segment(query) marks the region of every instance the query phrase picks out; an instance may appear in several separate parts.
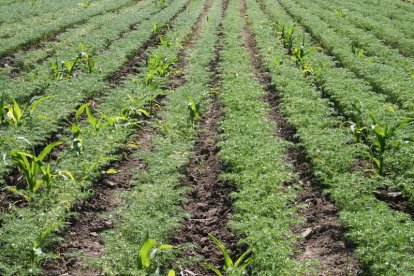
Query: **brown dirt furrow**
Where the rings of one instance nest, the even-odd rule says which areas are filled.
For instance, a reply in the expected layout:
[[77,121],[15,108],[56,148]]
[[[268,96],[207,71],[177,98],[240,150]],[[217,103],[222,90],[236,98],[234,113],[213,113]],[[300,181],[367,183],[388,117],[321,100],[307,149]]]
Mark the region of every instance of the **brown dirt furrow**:
[[268,93],[265,98],[271,108],[271,118],[277,122],[278,128],[276,135],[293,143],[288,149],[286,153],[287,156],[286,161],[293,163],[293,170],[299,177],[298,182],[302,187],[294,204],[303,207],[299,209],[299,214],[306,219],[306,224],[294,226],[292,231],[297,234],[303,237],[297,246],[302,250],[294,257],[300,261],[307,261],[315,258],[319,263],[317,266],[318,275],[357,275],[361,273],[360,265],[352,255],[352,247],[345,242],[344,234],[346,230],[341,224],[337,216],[338,209],[335,206],[328,198],[322,195],[322,186],[313,174],[311,166],[306,160],[306,153],[304,149],[299,146],[299,137],[297,136],[295,128],[288,123],[279,109],[280,97],[276,88],[272,84],[269,72],[264,66],[258,51],[254,35],[251,31],[247,21],[246,8],[246,0],[241,1],[241,13],[245,20],[245,25],[242,32],[245,42],[245,46],[250,55],[252,66],[254,67],[257,78],[261,83]]
[[[94,192],[93,196],[83,202],[79,203],[74,209],[78,216],[69,221],[70,226],[63,236],[64,242],[60,244],[56,244],[50,249],[61,257],[57,260],[46,263],[43,266],[48,275],[99,275],[99,272],[88,264],[87,259],[91,260],[99,258],[104,253],[102,241],[98,233],[113,227],[113,222],[105,219],[100,215],[110,212],[123,203],[123,199],[118,196],[119,192],[130,189],[129,183],[137,169],[145,170],[145,165],[139,160],[134,158],[132,154],[138,150],[145,151],[152,151],[151,137],[156,136],[156,131],[147,124],[132,141],[139,148],[127,149],[126,156],[123,161],[111,166],[119,171],[119,173],[105,177],[94,184]],[[199,32],[200,24],[196,24],[192,32],[187,41],[193,41]],[[160,95],[157,99],[161,106],[167,101],[164,95]],[[183,83],[181,79],[185,76],[173,76],[170,81],[175,81]],[[197,23],[202,20],[202,16],[198,16]],[[192,44],[186,43],[186,49]],[[78,257],[80,253],[83,257]],[[153,118],[148,121],[155,120]]]
[[[181,275],[215,275],[204,266],[202,260],[210,262],[218,267],[223,264],[222,254],[216,245],[208,237],[209,232],[222,241],[233,257],[241,255],[241,249],[237,247],[238,237],[226,227],[232,214],[232,209],[229,194],[235,189],[228,183],[220,179],[219,175],[225,170],[223,163],[217,156],[219,150],[216,145],[218,141],[218,134],[219,120],[223,114],[223,108],[216,94],[212,94],[210,103],[200,122],[202,131],[198,135],[194,146],[195,150],[190,157],[189,163],[185,170],[185,176],[181,183],[192,188],[188,195],[189,201],[183,204],[183,209],[191,215],[183,221],[181,229],[174,239],[174,244],[178,245],[191,243],[195,246],[185,250],[184,255],[180,256],[179,260],[192,259],[198,261],[181,268]],[[213,74],[210,84],[213,90],[219,88],[220,78],[219,70],[222,30],[222,26],[220,23],[218,33],[218,40],[215,47],[215,56],[210,65],[210,69]],[[223,1],[223,17],[227,8],[228,1]]]
[[58,254],[60,258],[52,261],[46,262],[43,267],[47,275],[99,275],[100,273],[86,263],[84,258],[93,260],[103,255],[103,247],[99,232],[113,228],[113,221],[102,218],[102,214],[109,212],[115,209],[118,205],[123,203],[123,199],[118,196],[119,193],[130,189],[130,181],[137,169],[144,170],[145,166],[141,161],[133,157],[133,153],[137,150],[151,151],[150,137],[154,136],[155,130],[149,126],[144,126],[138,135],[131,140],[139,149],[128,148],[124,160],[110,167],[116,169],[118,173],[107,176],[95,182],[93,195],[84,201],[78,203],[74,210],[78,215],[68,222],[69,227],[63,235],[64,242],[60,244],[55,244],[49,249]]

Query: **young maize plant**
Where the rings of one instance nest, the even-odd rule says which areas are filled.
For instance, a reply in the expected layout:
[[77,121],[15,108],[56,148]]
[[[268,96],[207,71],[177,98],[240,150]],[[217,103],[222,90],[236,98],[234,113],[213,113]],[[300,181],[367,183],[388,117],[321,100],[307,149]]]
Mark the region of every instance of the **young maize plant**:
[[70,60],[66,60],[59,62],[57,60],[51,64],[50,70],[51,68],[50,74],[51,78],[57,80],[65,80],[70,79],[74,77],[81,72],[85,72],[91,74],[98,70],[95,64],[96,62],[96,57],[84,51],[84,45],[79,45],[82,50],[75,58]]
[[[149,238],[148,234],[147,234],[141,247],[138,255],[136,261],[136,265],[138,269],[146,272],[146,275],[160,275],[160,267],[157,263],[156,259],[160,252],[168,250],[174,247],[171,245],[163,244],[156,247],[157,241],[154,239]],[[168,270],[168,276],[175,276],[175,270]]]
[[[371,130],[376,138],[371,146],[371,157],[377,169],[379,175],[383,176],[385,175],[384,166],[384,160],[385,154],[389,148],[389,144],[394,137],[396,136],[397,130],[413,122],[414,122],[414,118],[409,118],[402,120],[391,126],[387,124],[381,124],[372,114],[370,116],[373,122]],[[404,140],[411,141],[411,138]]]
[[62,158],[58,158],[55,164],[45,161],[46,156],[49,155],[54,148],[62,144],[63,143],[58,141],[47,145],[36,157],[36,155],[21,151],[11,151],[7,153],[11,158],[13,163],[24,177],[26,184],[25,191],[19,191],[16,186],[5,187],[12,192],[23,196],[28,201],[30,201],[34,194],[39,191],[41,187],[45,187],[48,193],[50,190],[52,181],[55,177],[60,176],[66,179],[74,179],[73,175],[69,171],[57,169],[57,167]]
[[150,89],[154,90],[158,88],[159,84],[156,83],[154,79],[155,76],[164,77],[168,75],[173,67],[174,63],[179,59],[175,57],[171,59],[163,55],[159,55],[154,53],[150,55],[146,62],[148,72],[145,78],[145,83]]
[[224,271],[224,274],[217,268],[210,263],[204,264],[215,273],[219,276],[226,275],[247,275],[246,267],[252,263],[253,261],[252,251],[249,249],[245,251],[234,263],[223,243],[210,233],[208,235],[219,248],[224,256],[224,263],[223,267]]
[[312,47],[306,50],[305,49],[305,40],[304,37],[300,47],[298,48],[294,48],[292,54],[292,58],[295,62],[298,67],[299,65],[302,71],[302,72],[305,76],[314,75],[315,71],[313,66],[309,60],[308,60],[310,55],[316,51],[323,50],[321,47]]
[[16,127],[24,124],[28,120],[34,116],[34,112],[38,105],[43,102],[53,97],[53,96],[44,97],[40,98],[34,98],[29,102],[22,105],[18,104],[15,99],[11,98],[12,104],[6,104],[5,99],[5,95],[3,94],[0,100],[0,125],[12,125]]
[[189,101],[189,102],[187,106],[189,113],[188,119],[188,123],[192,125],[194,127],[196,121],[200,120],[201,119],[200,112],[200,107],[201,103],[199,102],[194,102],[194,101],[190,96]]

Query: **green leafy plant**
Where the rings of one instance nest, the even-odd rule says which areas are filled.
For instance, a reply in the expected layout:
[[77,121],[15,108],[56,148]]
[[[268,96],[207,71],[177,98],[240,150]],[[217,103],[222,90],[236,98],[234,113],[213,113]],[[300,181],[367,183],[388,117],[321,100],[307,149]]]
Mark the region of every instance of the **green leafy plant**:
[[[50,192],[52,179],[59,176],[66,178],[74,179],[72,174],[68,171],[56,169],[61,159],[59,158],[54,165],[45,161],[46,156],[49,155],[54,148],[63,142],[55,142],[48,145],[36,156],[36,155],[21,151],[11,151],[7,153],[11,158],[13,162],[17,167],[19,171],[24,177],[26,184],[26,190],[28,193],[23,194],[28,201],[32,194],[37,192],[44,185],[49,193]],[[17,193],[17,187],[9,186],[8,189],[13,192]]]
[[175,33],[172,34],[164,35],[159,36],[160,42],[163,47],[169,49],[167,48],[175,47],[179,47],[181,46],[180,41],[178,38],[178,35]]
[[[242,254],[234,263],[223,243],[210,233],[208,235],[219,248],[223,254],[224,258],[224,263],[223,267],[225,275],[234,275],[247,274],[246,267],[253,262],[253,252],[249,249]],[[210,263],[204,264],[215,273],[219,276],[222,276],[223,274],[221,271]]]
[[154,82],[154,78],[155,76],[164,77],[171,71],[173,65],[178,59],[175,57],[171,59],[163,55],[159,55],[154,53],[149,56],[146,62],[148,72],[145,78],[145,84],[150,87],[155,89],[159,86]]
[[[157,243],[155,239],[151,239],[147,234],[137,256],[136,263],[138,269],[143,270],[149,274],[152,273],[159,275],[160,268],[155,259],[160,252],[174,248],[172,245],[163,244],[156,246]],[[174,276],[175,274],[174,270],[168,270],[168,276]]]
[[72,138],[71,150],[74,150],[79,157],[83,151],[83,142],[81,138],[81,132],[79,126],[75,121],[71,126]]
[[365,138],[367,134],[367,128],[363,120],[363,115],[362,117],[363,111],[363,104],[361,103],[351,103],[352,107],[354,111],[353,117],[353,121],[349,121],[351,131],[353,134],[355,138],[357,143],[361,142],[361,140]]
[[201,119],[200,112],[200,102],[194,102],[194,101],[190,96],[189,101],[188,105],[187,103],[187,108],[189,112],[188,121],[193,127],[195,123],[195,122]]
[[290,26],[281,25],[280,28],[281,29],[279,33],[283,46],[288,50],[288,54],[291,55],[293,50],[293,43],[294,33],[296,25],[296,22],[294,25]]
[[151,22],[152,30],[152,34],[155,36],[161,32],[166,26],[164,23],[159,23]]
[[320,50],[324,50],[320,47],[312,47],[306,50],[305,51],[305,46],[304,37],[300,47],[298,48],[294,48],[292,54],[292,56],[296,64],[301,67],[301,69],[304,75],[309,76],[307,75],[313,74],[314,71],[313,66],[309,60],[310,55],[316,51]]
[[31,261],[33,265],[35,263],[37,259],[41,258],[41,257],[46,254],[42,250],[46,243],[47,239],[51,234],[53,232],[59,227],[59,224],[53,224],[40,233],[33,243],[31,255]]
[[0,124],[5,125],[10,124],[16,127],[22,125],[27,119],[32,118],[37,107],[41,103],[53,97],[51,96],[39,98],[33,98],[30,102],[20,105],[16,101],[15,99],[11,98],[12,104],[5,104],[5,98],[4,93],[0,100]]
[[358,47],[357,45],[353,44],[351,47],[352,52],[354,55],[359,57],[364,56],[364,49]]
[[51,68],[50,74],[52,78],[57,80],[68,79],[75,77],[77,71],[81,72],[85,72],[90,74],[96,72],[97,68],[95,64],[97,59],[90,53],[86,53],[84,44],[80,44],[80,48],[81,50],[78,54],[74,59],[66,60],[58,62],[57,60],[51,64],[50,70]]
[[166,7],[167,3],[167,1],[165,0],[156,0],[155,4],[158,9],[161,9]]
[[391,126],[387,124],[381,124],[372,114],[370,116],[373,122],[371,129],[375,137],[375,139],[371,147],[371,157],[377,169],[379,175],[384,176],[384,158],[389,146],[390,142],[396,135],[397,130],[413,122],[414,122],[414,118],[410,118],[402,120]]

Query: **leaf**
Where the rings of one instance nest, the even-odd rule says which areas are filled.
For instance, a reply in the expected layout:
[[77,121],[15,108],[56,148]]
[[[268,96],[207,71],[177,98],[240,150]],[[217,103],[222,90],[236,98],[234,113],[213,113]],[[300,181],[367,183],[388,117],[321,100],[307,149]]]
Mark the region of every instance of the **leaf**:
[[249,263],[247,264],[251,263],[248,261],[253,258],[249,257],[252,253],[253,252],[249,249],[246,251],[239,257],[234,266],[235,269],[242,266],[245,267],[244,264]]
[[226,270],[229,268],[233,267],[233,262],[230,257],[227,250],[223,244],[222,244],[220,240],[219,240],[211,234],[209,232],[208,235],[219,248],[222,252],[224,256],[224,260],[225,264],[224,266]]
[[120,172],[118,170],[114,168],[111,168],[105,171],[106,174],[116,174]]
[[138,257],[137,262],[138,269],[142,269],[147,268],[150,266],[151,262],[150,254],[153,247],[156,243],[156,240],[154,239],[148,239],[150,238],[146,239],[140,250]]
[[75,114],[75,117],[74,117],[76,121],[80,118],[79,117],[89,105],[89,103],[84,103],[86,104],[81,105],[78,109]]
[[49,154],[53,149],[54,148],[59,145],[63,143],[59,141],[56,142],[52,143],[45,147],[42,151],[38,156],[37,159],[39,159],[41,162],[45,157],[45,156]]
[[210,263],[205,263],[205,266],[209,269],[216,273],[216,275],[220,276],[224,276],[223,275],[220,271],[219,269],[218,269]]
[[32,114],[38,105],[43,102],[54,97],[55,96],[46,96],[48,97],[43,97],[34,101],[31,103],[31,107],[29,113],[30,114]]
[[174,270],[169,270],[167,276],[175,276],[176,274]]

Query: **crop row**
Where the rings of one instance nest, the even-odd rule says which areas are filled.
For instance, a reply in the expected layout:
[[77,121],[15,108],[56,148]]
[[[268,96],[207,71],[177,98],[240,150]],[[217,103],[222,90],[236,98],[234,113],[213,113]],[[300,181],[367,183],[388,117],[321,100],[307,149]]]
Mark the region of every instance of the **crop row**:
[[[168,96],[165,108],[159,114],[161,124],[157,128],[158,133],[151,138],[152,151],[140,151],[134,156],[145,163],[145,171],[138,171],[132,181],[133,191],[121,195],[127,201],[109,216],[116,219],[115,228],[103,233],[105,254],[100,262],[104,272],[110,274],[129,274],[136,273],[137,267],[131,265],[136,257],[138,250],[143,243],[147,232],[160,243],[169,242],[174,235],[179,229],[182,218],[189,214],[184,214],[178,202],[187,200],[186,194],[190,187],[182,186],[183,168],[188,164],[198,129],[190,122],[189,103],[189,99],[196,103],[200,103],[199,116],[205,111],[210,91],[208,85],[211,80],[212,74],[209,70],[209,65],[214,55],[214,45],[217,38],[217,28],[221,21],[221,1],[215,0],[203,19],[199,34],[193,46],[187,53],[188,63],[184,70],[186,83]],[[170,259],[163,263],[171,265]]]
[[[339,214],[340,219],[348,229],[348,236],[357,246],[355,253],[367,270],[374,274],[396,274],[405,275],[413,268],[412,247],[412,238],[409,231],[412,226],[411,218],[406,214],[390,210],[386,204],[375,199],[372,193],[375,188],[375,183],[358,172],[350,173],[358,158],[361,146],[352,142],[354,138],[346,129],[336,127],[341,125],[340,118],[336,117],[328,101],[319,97],[320,93],[314,88],[293,61],[285,58],[287,52],[283,47],[283,43],[279,42],[275,43],[274,30],[256,2],[249,1],[248,10],[249,18],[261,18],[261,20],[250,20],[252,28],[256,36],[257,44],[266,66],[270,71],[274,85],[278,88],[281,98],[281,109],[287,118],[288,122],[296,128],[302,144],[306,150],[313,167],[315,175],[327,186],[326,191],[341,210]],[[284,60],[284,63],[275,63],[274,60]]]
[[[414,72],[413,58],[410,54],[413,41],[405,39],[401,34],[396,34],[393,36],[398,38],[393,39],[386,26],[381,28],[381,36],[380,32],[368,31],[364,25],[354,23],[351,16],[356,16],[355,14],[339,17],[331,10],[336,6],[318,2],[313,2],[309,5],[312,7],[312,12],[318,14],[320,18],[326,22],[339,33],[344,35],[351,40],[354,46],[364,50],[364,55],[369,56],[371,61],[388,65],[394,67],[403,69],[409,74]],[[401,45],[396,47],[391,44],[403,44],[406,46]]]
[[[39,264],[51,255],[42,252],[46,245],[57,238],[48,232],[53,232],[64,227],[64,222],[69,215],[74,204],[87,197],[94,181],[105,173],[105,167],[120,157],[120,149],[124,148],[128,137],[134,130],[130,128],[140,124],[144,116],[137,108],[146,108],[159,94],[164,92],[157,89],[151,89],[142,81],[152,69],[149,65],[136,79],[132,78],[125,82],[123,86],[112,91],[99,106],[95,112],[91,107],[87,113],[87,120],[78,122],[81,134],[71,138],[66,136],[59,137],[64,143],[59,154],[62,159],[54,171],[63,170],[71,172],[75,180],[63,180],[58,177],[54,177],[47,192],[44,186],[35,193],[30,193],[29,206],[23,207],[11,207],[8,213],[1,213],[2,226],[0,230],[1,236],[0,271],[6,274],[31,270],[36,271]],[[190,5],[187,13],[181,13],[175,20],[174,31],[170,31],[166,35],[177,35],[177,44],[159,47],[151,50],[149,56],[154,57],[161,55],[172,61],[181,47],[181,43],[189,32],[203,4],[198,2]],[[74,137],[76,140],[75,146],[81,146],[81,150],[72,151]],[[158,77],[156,81],[162,84],[166,75]]]
[[0,25],[4,25],[12,23],[26,19],[36,17],[40,15],[44,16],[49,14],[67,10],[68,8],[72,8],[80,4],[79,1],[74,0],[66,1],[62,0],[58,0],[51,3],[40,1],[36,3],[36,1],[16,1],[16,3],[2,7],[2,12],[0,15]]
[[52,36],[57,33],[76,24],[83,22],[89,19],[90,17],[117,10],[121,8],[135,3],[137,1],[123,0],[114,2],[109,0],[102,0],[93,3],[91,6],[86,9],[78,5],[73,5],[71,9],[65,10],[60,14],[55,14],[53,13],[47,16],[30,17],[22,21],[6,25],[2,25],[2,30],[0,34],[0,55],[1,57],[14,51],[18,48],[26,45],[33,44],[45,38]]
[[[148,22],[153,14],[159,11],[150,1],[142,1],[135,5],[122,9],[116,13],[108,13],[92,18],[88,23],[75,28],[70,29],[58,37],[58,41],[55,41],[45,44],[43,48],[33,51],[27,51],[17,55],[14,66],[9,69],[9,73],[17,70],[21,76],[14,78],[6,78],[3,83],[5,93],[13,97],[17,102],[21,103],[34,95],[39,96],[48,92],[47,89],[51,82],[62,81],[54,76],[52,68],[58,62],[71,62],[82,52],[87,53],[94,64],[91,69],[104,72],[107,68],[102,68],[100,64],[107,55],[110,58],[116,44],[123,40],[128,39],[128,33],[125,31],[133,31],[129,28],[133,26],[137,27]],[[122,20],[118,20],[109,26],[106,22],[111,21],[122,15]],[[98,74],[103,79],[107,78],[106,74]],[[36,64],[40,59],[41,65]],[[75,72],[77,75],[81,72]]]
[[[319,18],[319,16],[309,15],[309,11],[290,1],[281,0],[280,2],[290,14],[294,15],[295,19],[316,39],[320,42],[322,46],[338,59],[341,63],[359,76],[365,79],[379,92],[383,93],[389,97],[391,101],[396,103],[409,111],[413,111],[411,89],[413,85],[414,81],[407,72],[400,68],[392,67],[388,65],[374,62],[365,56],[357,55],[353,52],[352,41],[346,37],[337,34],[335,30],[331,29],[328,24]],[[392,74],[392,78],[388,77]]]
[[[354,1],[350,1],[344,2],[334,1],[338,6],[339,10],[345,10],[345,17],[348,13],[347,11],[352,11],[352,18],[355,13],[360,21],[361,19],[361,25],[368,30],[374,29],[378,32],[378,36],[389,35],[389,37],[393,37],[397,38],[397,33],[400,38],[409,37],[410,39],[414,38],[414,33],[410,25],[414,23],[411,16],[402,20],[398,20],[395,16],[384,14],[379,13],[380,9],[376,4],[375,7],[375,13],[371,12],[374,6],[364,3]],[[379,32],[378,23],[382,22],[383,29],[385,26],[387,30],[383,32],[385,33]],[[388,6],[386,10],[399,14],[392,6]],[[395,40],[391,42],[391,44],[399,42]],[[362,16],[367,17],[363,20]]]
[[[309,80],[318,87],[324,97],[328,97],[347,121],[342,121],[342,126],[350,131],[355,137],[355,143],[366,142],[363,158],[371,159],[376,156],[374,143],[377,139],[375,131],[371,129],[371,125],[392,126],[408,118],[407,112],[388,102],[384,95],[375,93],[373,88],[365,81],[359,78],[346,68],[340,68],[336,62],[322,52],[311,51],[317,49],[317,45],[312,45],[311,36],[302,30],[300,26],[295,26],[292,40],[293,50],[292,57],[304,73],[310,75]],[[386,172],[382,172],[394,181],[380,181],[385,186],[390,185],[396,188],[403,189],[409,198],[413,198],[413,190],[409,183],[412,178],[409,173],[412,169],[413,144],[403,140],[414,135],[411,127],[400,128],[393,137],[387,138],[387,153],[383,155]],[[271,15],[272,20],[277,20],[279,25],[293,27],[294,21],[278,6],[270,3],[266,7],[267,13]],[[300,47],[308,54],[298,61],[297,57]],[[371,117],[375,118],[379,122],[375,123]]]
[[[52,133],[58,129],[70,115],[74,113],[75,109],[85,101],[92,98],[96,98],[101,95],[111,93],[111,89],[107,83],[103,81],[123,67],[140,46],[142,47],[144,43],[155,35],[152,26],[147,22],[143,22],[136,31],[130,32],[128,36],[116,41],[106,55],[101,57],[99,65],[102,69],[102,74],[88,74],[84,77],[74,77],[68,80],[55,81],[51,82],[47,89],[51,91],[46,95],[54,97],[45,101],[37,107],[36,114],[41,115],[29,119],[26,125],[24,124],[18,127],[8,127],[2,131],[1,138],[6,139],[10,137],[23,137],[33,145],[37,145],[46,141]],[[179,0],[172,3],[168,8],[161,11],[154,15],[152,19],[160,24],[164,24],[180,10],[185,2],[184,0]],[[2,146],[3,151],[10,147],[13,147],[13,142],[12,144],[5,142]],[[1,169],[2,174],[8,168],[3,165]]]

